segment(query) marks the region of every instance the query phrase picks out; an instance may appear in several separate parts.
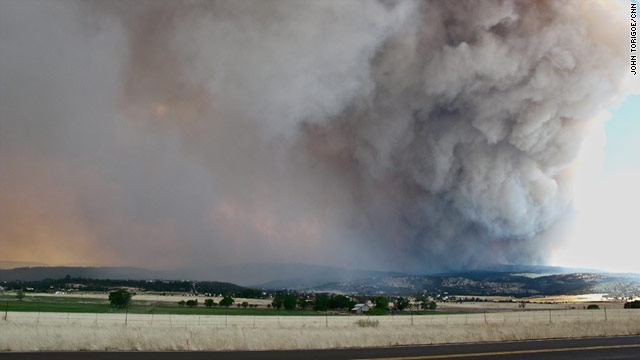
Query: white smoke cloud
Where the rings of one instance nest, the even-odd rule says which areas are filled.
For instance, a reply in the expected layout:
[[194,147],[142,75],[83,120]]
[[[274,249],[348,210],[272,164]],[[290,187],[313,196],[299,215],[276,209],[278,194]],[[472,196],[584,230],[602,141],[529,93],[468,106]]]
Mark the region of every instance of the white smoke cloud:
[[[34,163],[62,162],[73,169],[91,169],[93,176],[78,176],[78,170],[56,175],[76,189],[69,198],[38,204],[48,210],[63,206],[79,209],[72,222],[93,241],[86,248],[100,248],[108,262],[134,263],[153,253],[151,266],[262,261],[310,262],[337,265],[428,270],[500,263],[543,263],[550,245],[540,234],[551,228],[572,204],[571,168],[593,115],[622,95],[627,43],[623,12],[614,4],[591,2],[484,1],[480,2],[390,1],[309,2],[276,0],[255,2],[233,1],[46,2],[2,3],[2,88],[2,174],[13,173],[16,156],[30,149]],[[16,224],[0,231],[0,244],[22,253],[42,243],[15,245]],[[29,194],[36,185],[2,176],[2,183]],[[5,214],[17,210],[3,204]]]

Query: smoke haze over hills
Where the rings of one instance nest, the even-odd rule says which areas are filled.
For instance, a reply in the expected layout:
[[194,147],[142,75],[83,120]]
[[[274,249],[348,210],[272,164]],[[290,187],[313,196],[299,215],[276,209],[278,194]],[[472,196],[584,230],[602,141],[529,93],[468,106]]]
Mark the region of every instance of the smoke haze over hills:
[[0,259],[59,265],[122,265],[161,269],[191,269],[205,274],[210,267],[242,263],[299,263],[412,271],[482,267],[491,264],[543,264],[559,238],[550,232],[571,209],[574,163],[593,120],[626,94],[621,80],[627,71],[627,21],[617,3],[566,1],[365,1],[331,2],[297,1],[50,1],[0,1]]

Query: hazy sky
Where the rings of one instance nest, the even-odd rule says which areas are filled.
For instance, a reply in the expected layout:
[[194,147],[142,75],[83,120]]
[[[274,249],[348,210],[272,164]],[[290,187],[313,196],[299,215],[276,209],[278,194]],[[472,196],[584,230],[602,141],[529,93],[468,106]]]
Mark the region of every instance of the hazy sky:
[[627,272],[640,272],[640,266],[636,255],[640,252],[637,231],[637,208],[640,201],[640,127],[640,96],[633,95],[628,97],[619,105],[610,109],[611,117],[604,125],[604,131],[600,128],[587,145],[592,147],[584,151],[585,155],[596,159],[583,174],[581,187],[576,196],[575,204],[576,210],[572,225],[564,243],[558,247],[554,263],[566,266],[581,266]]
[[428,271],[481,267],[493,264],[553,264],[638,272],[634,206],[640,202],[639,125],[639,80],[629,73],[629,1],[347,1],[325,2],[290,0],[236,1],[0,0],[0,260],[41,262],[51,265],[124,265],[160,269],[188,269],[202,275],[219,266],[242,263],[305,263],[359,268]]

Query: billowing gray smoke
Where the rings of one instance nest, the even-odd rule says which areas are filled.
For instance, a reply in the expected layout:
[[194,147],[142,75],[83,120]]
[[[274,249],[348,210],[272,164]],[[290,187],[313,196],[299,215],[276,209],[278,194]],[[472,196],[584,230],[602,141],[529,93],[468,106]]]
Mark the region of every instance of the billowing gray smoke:
[[[67,238],[83,234],[84,254],[98,248],[108,261],[151,266],[276,261],[419,270],[429,270],[501,263],[542,263],[551,243],[539,239],[571,206],[571,168],[593,115],[617,95],[626,66],[626,39],[619,8],[591,1],[282,1],[107,1],[2,3],[4,46],[11,51],[26,43],[24,54],[2,51],[2,123],[4,171],[16,173],[16,156],[51,167],[43,170],[55,184],[3,178],[3,184],[27,193],[53,187],[56,196],[33,196],[40,209],[58,209],[70,229],[55,238]],[[18,213],[42,221],[41,211],[10,206],[14,201],[1,204],[7,214]],[[24,228],[8,227],[0,230],[0,245],[5,248]],[[41,173],[23,170],[24,176],[42,178]],[[41,75],[46,81],[25,81]],[[61,197],[58,185],[70,193]]]

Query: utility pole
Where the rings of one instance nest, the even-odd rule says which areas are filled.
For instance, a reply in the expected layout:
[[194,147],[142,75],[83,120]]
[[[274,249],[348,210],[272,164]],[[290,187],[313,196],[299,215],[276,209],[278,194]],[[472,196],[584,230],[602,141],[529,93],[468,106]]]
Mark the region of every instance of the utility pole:
[[413,326],[414,325],[413,314],[412,306],[410,304],[409,309],[410,307],[411,317],[411,326]]

